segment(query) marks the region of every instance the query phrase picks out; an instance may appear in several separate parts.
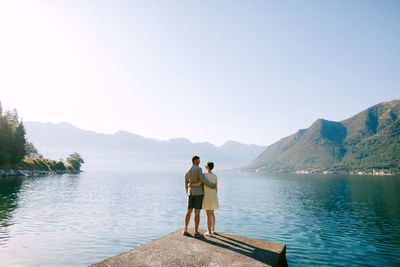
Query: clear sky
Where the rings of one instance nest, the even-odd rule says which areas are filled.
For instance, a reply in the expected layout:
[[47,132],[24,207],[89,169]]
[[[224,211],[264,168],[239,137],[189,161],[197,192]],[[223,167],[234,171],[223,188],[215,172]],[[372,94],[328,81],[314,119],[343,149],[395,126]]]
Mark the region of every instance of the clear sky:
[[219,145],[228,140],[267,145],[302,128],[308,127],[317,119],[342,120],[372,105],[385,101],[400,98],[400,1],[263,1],[168,1],[94,1],[31,1],[0,0],[0,99],[6,108],[16,107],[25,121],[68,122],[81,128],[106,133],[125,130],[148,137],[163,139],[186,137],[195,142],[206,141]]

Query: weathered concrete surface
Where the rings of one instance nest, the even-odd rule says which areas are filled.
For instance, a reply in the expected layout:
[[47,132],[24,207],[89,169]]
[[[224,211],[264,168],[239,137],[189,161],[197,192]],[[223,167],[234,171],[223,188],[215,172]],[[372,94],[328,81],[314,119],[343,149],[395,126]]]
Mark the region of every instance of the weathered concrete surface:
[[[202,237],[197,239],[193,237],[187,237],[182,235],[182,229],[170,234],[135,248],[92,265],[93,267],[114,266],[287,266],[286,257],[286,245],[238,236],[221,233],[214,235],[214,237]],[[193,228],[188,231],[194,233]],[[204,233],[204,229],[200,232]]]

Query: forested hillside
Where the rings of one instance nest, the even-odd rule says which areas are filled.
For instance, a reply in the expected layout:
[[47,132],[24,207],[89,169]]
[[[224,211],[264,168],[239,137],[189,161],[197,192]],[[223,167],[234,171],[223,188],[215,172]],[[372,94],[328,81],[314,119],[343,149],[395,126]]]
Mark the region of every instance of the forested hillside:
[[11,110],[4,110],[0,101],[0,169],[27,170],[56,171],[80,171],[81,165],[84,161],[78,153],[74,153],[69,155],[65,162],[61,160],[57,161],[43,158],[34,145],[26,140],[26,131],[22,119],[19,118],[18,112],[15,108]]
[[13,109],[12,111],[8,110],[4,112],[0,102],[0,166],[10,164],[15,164],[20,162],[25,157],[26,153],[25,146],[26,142],[25,135],[25,131],[23,123],[19,118],[17,110]]
[[400,99],[382,103],[369,108],[350,118],[339,122],[329,121],[320,119],[313,123],[309,128],[300,130],[291,136],[286,137],[271,145],[259,156],[244,169],[248,171],[269,172],[292,172],[300,170],[311,170],[350,171],[361,170],[365,171],[384,170],[398,172],[400,168]]

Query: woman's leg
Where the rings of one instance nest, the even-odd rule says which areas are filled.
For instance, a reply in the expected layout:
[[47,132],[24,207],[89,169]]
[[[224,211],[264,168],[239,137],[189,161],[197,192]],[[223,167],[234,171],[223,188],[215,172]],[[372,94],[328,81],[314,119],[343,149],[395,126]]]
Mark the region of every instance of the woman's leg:
[[210,210],[206,210],[207,217],[208,233],[212,234],[210,233],[212,233],[211,229],[212,225],[212,221],[211,212]]
[[212,225],[211,229],[213,233],[215,230],[215,221],[214,210],[211,210],[210,213],[211,213],[210,216],[211,214]]

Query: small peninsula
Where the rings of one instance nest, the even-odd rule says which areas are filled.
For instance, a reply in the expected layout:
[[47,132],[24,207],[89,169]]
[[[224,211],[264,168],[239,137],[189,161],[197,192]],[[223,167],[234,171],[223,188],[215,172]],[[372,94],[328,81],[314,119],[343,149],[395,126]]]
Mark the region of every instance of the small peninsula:
[[0,101],[0,176],[28,176],[47,175],[65,173],[77,173],[81,172],[80,168],[84,161],[81,156],[77,153],[70,154],[66,160],[55,160],[45,159],[38,151],[32,143],[28,142],[25,135],[26,133],[22,119],[20,119],[16,109],[3,111],[2,105]]

